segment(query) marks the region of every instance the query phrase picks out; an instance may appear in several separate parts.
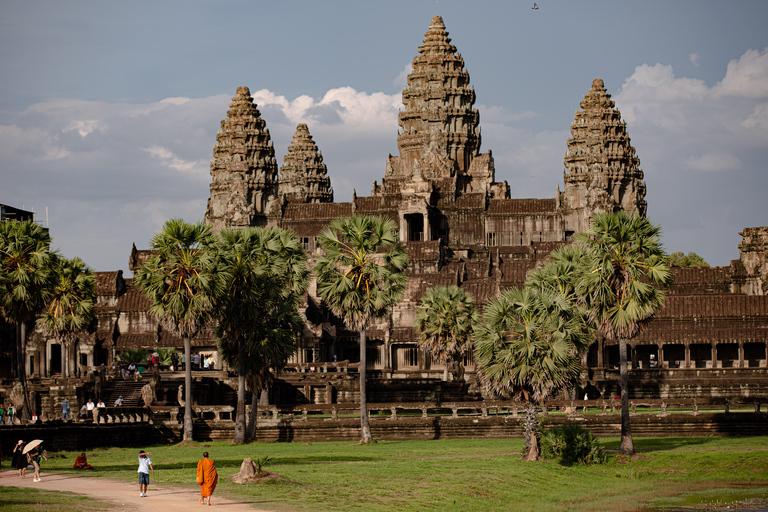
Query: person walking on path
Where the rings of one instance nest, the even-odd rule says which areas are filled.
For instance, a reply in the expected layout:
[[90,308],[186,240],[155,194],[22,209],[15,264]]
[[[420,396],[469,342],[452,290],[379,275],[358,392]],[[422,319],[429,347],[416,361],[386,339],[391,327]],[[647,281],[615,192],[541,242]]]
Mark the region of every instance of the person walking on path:
[[40,473],[40,464],[41,458],[46,460],[47,463],[47,458],[44,451],[41,454],[39,447],[34,447],[28,454],[29,458],[34,466],[34,473],[35,475],[33,481],[36,482],[41,482]]
[[154,471],[150,457],[151,452],[145,452],[144,450],[140,450],[138,458],[139,462],[139,467],[138,469],[139,477],[140,497],[147,497],[147,490],[149,483],[149,473],[150,469],[154,475]]
[[17,469],[19,473],[20,478],[24,479],[28,463],[28,459],[27,454],[23,453],[24,444],[23,440],[19,440],[13,451],[13,467]]
[[208,452],[204,452],[203,457],[199,462],[197,468],[197,475],[196,479],[201,488],[201,499],[198,501],[205,506],[205,499],[208,498],[207,506],[211,506],[211,497],[214,491],[218,481],[218,475],[215,466],[214,461],[209,458]]

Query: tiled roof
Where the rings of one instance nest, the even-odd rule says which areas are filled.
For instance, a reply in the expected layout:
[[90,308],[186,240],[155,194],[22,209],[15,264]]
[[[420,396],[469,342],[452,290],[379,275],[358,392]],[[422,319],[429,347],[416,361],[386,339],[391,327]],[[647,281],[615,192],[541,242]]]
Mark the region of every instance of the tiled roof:
[[95,272],[96,282],[96,291],[97,295],[104,296],[114,297],[116,290],[116,283],[118,272],[116,271],[101,271]]
[[137,288],[133,284],[133,279],[126,279],[126,293],[121,296],[118,300],[118,309],[121,311],[147,311],[151,305],[150,300]]
[[312,220],[323,219],[329,221],[339,217],[344,217],[352,214],[352,202],[345,203],[296,203],[286,205],[284,219],[292,221],[305,219],[306,220]]
[[490,215],[498,214],[511,215],[529,215],[549,213],[553,214],[556,213],[556,201],[554,198],[550,199],[528,199],[496,199],[490,200],[487,212]]

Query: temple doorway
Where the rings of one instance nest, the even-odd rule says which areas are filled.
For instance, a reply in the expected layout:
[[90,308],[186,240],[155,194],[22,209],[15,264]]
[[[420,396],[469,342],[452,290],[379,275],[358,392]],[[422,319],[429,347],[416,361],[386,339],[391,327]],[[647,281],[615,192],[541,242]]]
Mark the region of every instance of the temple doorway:
[[50,347],[50,357],[48,366],[50,375],[57,374],[61,374],[62,370],[61,361],[61,344],[53,344],[53,343],[49,345]]

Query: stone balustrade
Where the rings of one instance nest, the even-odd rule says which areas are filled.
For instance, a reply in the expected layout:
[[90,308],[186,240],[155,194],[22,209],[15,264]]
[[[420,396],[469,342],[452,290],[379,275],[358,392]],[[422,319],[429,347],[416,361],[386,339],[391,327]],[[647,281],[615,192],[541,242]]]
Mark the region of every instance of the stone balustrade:
[[93,424],[125,423],[132,423],[149,422],[150,418],[147,410],[141,407],[103,407],[103,408],[93,408]]
[[[498,416],[513,417],[523,416],[526,411],[525,405],[519,402],[501,401],[485,401],[480,402],[422,403],[396,403],[384,404],[368,403],[368,409],[371,419],[397,420],[406,417],[420,416],[425,419],[429,417],[456,418],[463,417],[478,417],[485,418]],[[738,399],[630,399],[631,415],[652,414],[665,417],[671,412],[696,415],[701,411],[730,413],[732,409],[748,409],[760,414],[762,405],[768,406],[768,396]],[[359,403],[325,405],[321,404],[289,405],[284,406],[274,405],[267,406],[262,409],[268,411],[272,422],[291,421],[332,421],[344,416],[359,416]],[[599,399],[597,400],[551,400],[537,407],[537,411],[547,414],[565,414],[572,417],[586,415],[586,410],[591,409],[590,415],[594,415],[594,410],[599,409],[598,416],[620,414],[621,403],[619,399]]]
[[343,361],[333,362],[298,363],[290,363],[285,366],[284,372],[306,373],[312,373],[347,372],[351,369],[356,371],[359,367],[359,363],[350,363],[348,359]]

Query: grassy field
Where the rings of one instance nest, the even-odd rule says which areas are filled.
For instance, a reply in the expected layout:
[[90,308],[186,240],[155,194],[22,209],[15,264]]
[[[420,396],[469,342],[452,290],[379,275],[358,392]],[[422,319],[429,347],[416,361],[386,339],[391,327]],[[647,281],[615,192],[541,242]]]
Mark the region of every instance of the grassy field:
[[[608,463],[603,465],[566,467],[551,461],[525,463],[520,460],[521,439],[498,439],[380,442],[364,447],[351,442],[250,444],[242,446],[220,443],[142,447],[151,452],[155,469],[152,484],[194,486],[196,464],[204,450],[208,450],[218,469],[221,481],[215,493],[233,498],[247,496],[258,501],[259,506],[276,510],[318,511],[379,510],[551,511],[638,510],[658,499],[714,489],[744,489],[768,497],[768,440],[764,437],[683,437],[679,438],[635,438],[638,457],[629,460],[612,455]],[[88,451],[88,460],[97,469],[80,473],[134,483],[136,476],[138,448],[111,448]],[[227,477],[237,472],[244,457],[258,458],[268,455],[272,460],[266,468],[286,478],[283,482],[241,486],[231,483]],[[43,471],[70,472],[76,453],[63,453],[43,465]],[[616,450],[619,439],[603,440],[605,448]]]
[[114,504],[108,503],[67,492],[45,491],[37,489],[26,489],[11,487],[2,487],[0,494],[0,505],[4,512],[38,512],[42,510],[55,510],[59,512],[97,512],[117,508]]

